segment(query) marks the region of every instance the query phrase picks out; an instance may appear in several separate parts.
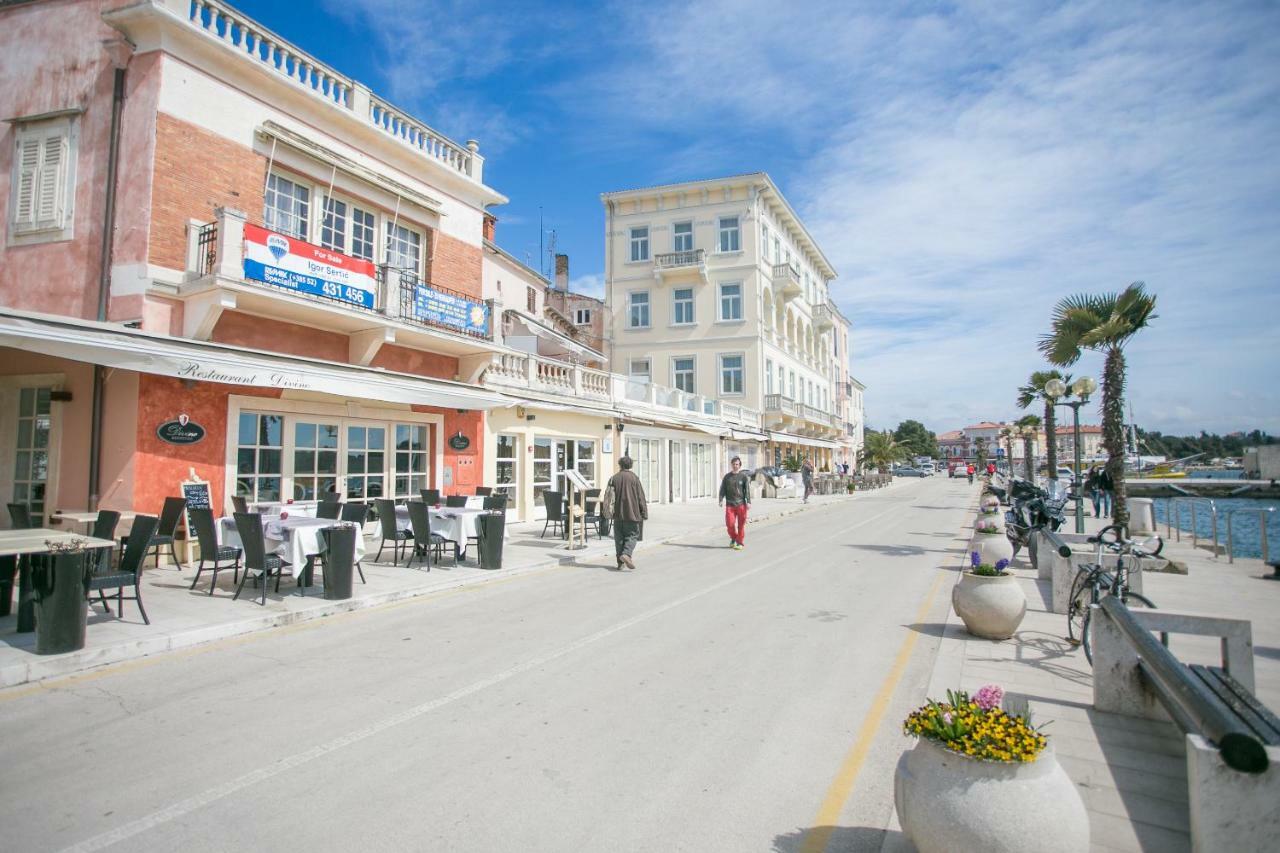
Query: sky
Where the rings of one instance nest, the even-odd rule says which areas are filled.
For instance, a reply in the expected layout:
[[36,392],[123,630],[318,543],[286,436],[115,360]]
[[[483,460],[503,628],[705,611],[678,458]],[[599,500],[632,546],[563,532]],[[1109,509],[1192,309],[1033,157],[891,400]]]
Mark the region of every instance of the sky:
[[[866,385],[866,423],[878,429],[916,418],[937,433],[985,420],[1015,419],[1017,388],[1045,364],[1036,347],[1058,300],[1073,294],[1117,292],[1140,280],[1158,297],[1157,318],[1127,346],[1129,401],[1139,427],[1171,434],[1280,428],[1280,7],[1274,2],[889,2],[738,0],[561,3],[376,0],[320,0],[303,16],[297,3],[238,0],[236,7],[454,139],[480,141],[487,183],[512,200],[498,209],[497,243],[535,268],[548,266],[538,251],[554,231],[556,250],[570,255],[571,288],[600,295],[603,282],[603,191],[761,171],[769,172],[839,272],[830,293],[851,323],[851,372]],[[1102,357],[1088,352],[1070,372],[1100,378]],[[1093,403],[1081,415],[1097,422]]]

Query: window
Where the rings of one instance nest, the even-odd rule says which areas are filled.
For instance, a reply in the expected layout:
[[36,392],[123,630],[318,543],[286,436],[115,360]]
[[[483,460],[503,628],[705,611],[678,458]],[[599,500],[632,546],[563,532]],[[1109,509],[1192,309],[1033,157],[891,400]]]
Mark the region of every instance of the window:
[[629,373],[632,378],[646,383],[650,381],[651,377],[651,364],[649,358],[642,358],[629,360]]
[[628,328],[648,328],[650,324],[650,307],[648,290],[629,293]]
[[633,262],[640,262],[649,260],[649,231],[648,227],[638,227],[630,229],[630,260]]
[[13,243],[26,243],[69,239],[72,235],[77,138],[72,118],[61,118],[53,120],[21,125],[15,134],[15,149],[11,179],[10,232]]
[[348,218],[348,208],[347,203],[330,198],[327,202],[321,229],[321,247],[339,252],[346,253],[346,230]]
[[775,262],[779,264],[782,260],[782,256],[781,245],[779,236],[774,236],[773,241],[773,250]]
[[284,419],[282,415],[242,412],[239,417],[237,451],[237,475],[235,493],[252,502],[277,502],[281,500],[281,493]]
[[720,311],[719,320],[724,321],[738,321],[743,319],[742,283],[724,283],[719,286],[720,292]]
[[520,437],[513,434],[498,434],[495,456],[496,464],[496,472],[495,495],[504,493],[507,497],[507,506],[513,510],[516,506],[518,482],[518,472]]
[[589,440],[577,440],[576,445],[576,468],[580,476],[590,485],[594,487],[596,483],[596,442]]
[[355,257],[370,261],[374,261],[375,221],[373,213],[352,207],[352,230],[351,255]]
[[694,293],[691,288],[673,289],[673,325],[686,325],[695,323],[694,306]]
[[295,421],[294,429],[293,499],[298,500],[319,500],[323,495],[337,492],[339,426],[335,424]]
[[720,217],[719,222],[719,239],[718,243],[720,252],[735,252],[740,250],[739,219],[735,217]]
[[766,382],[766,394],[771,395],[774,393],[774,388],[773,365],[772,361],[767,359],[766,362],[765,374]]
[[744,357],[740,355],[721,355],[720,360],[720,391],[722,395],[742,395],[744,391]]
[[537,310],[537,290],[531,286],[527,286],[527,309],[529,313],[536,314]]
[[770,235],[767,225],[762,224],[762,231],[761,252],[763,259],[767,262],[769,259],[769,253]]
[[402,225],[387,222],[386,233],[386,264],[390,267],[398,269],[416,276],[420,275],[421,267],[420,263],[422,238],[420,234]]
[[268,181],[264,204],[264,223],[267,228],[289,236],[304,240],[308,239],[310,194],[310,188],[275,174],[270,174]]
[[346,472],[346,495],[348,500],[365,501],[384,496],[387,426],[347,425]]
[[393,497],[408,497],[418,500],[421,490],[431,486],[428,476],[429,468],[428,426],[423,424],[395,424],[396,441],[395,446],[395,472]]
[[796,376],[794,370],[789,371],[789,398],[793,400],[797,400],[796,393]]
[[693,226],[692,222],[680,222],[673,225],[673,251],[678,252],[685,252],[692,251],[694,247],[693,238]]
[[777,393],[786,396],[786,379],[784,367],[780,364],[778,367],[778,384]]
[[49,474],[49,451],[52,426],[51,387],[26,387],[19,390],[13,488],[13,501],[29,506],[33,519],[42,518],[45,510],[46,491]]
[[695,359],[691,357],[681,357],[672,359],[673,377],[673,384],[677,389],[691,394],[695,393]]
[[321,230],[321,245],[325,248],[370,261],[374,260],[374,214],[337,199],[327,199]]
[[589,325],[591,322],[591,310],[589,309],[577,308],[579,309],[575,309],[575,325]]

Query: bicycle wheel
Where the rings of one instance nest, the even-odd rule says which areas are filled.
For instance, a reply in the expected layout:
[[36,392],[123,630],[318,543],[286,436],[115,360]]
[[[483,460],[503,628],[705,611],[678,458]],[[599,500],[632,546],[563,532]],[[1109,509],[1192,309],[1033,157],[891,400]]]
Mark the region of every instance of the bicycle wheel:
[[1082,643],[1084,635],[1084,629],[1092,597],[1091,571],[1081,569],[1073,582],[1068,603],[1068,639],[1074,644],[1078,645]]
[[[1126,590],[1121,596],[1121,602],[1130,608],[1142,608],[1157,609],[1153,602],[1141,594]],[[1081,639],[1088,662],[1092,663],[1090,624],[1091,611],[1085,613],[1082,629]]]

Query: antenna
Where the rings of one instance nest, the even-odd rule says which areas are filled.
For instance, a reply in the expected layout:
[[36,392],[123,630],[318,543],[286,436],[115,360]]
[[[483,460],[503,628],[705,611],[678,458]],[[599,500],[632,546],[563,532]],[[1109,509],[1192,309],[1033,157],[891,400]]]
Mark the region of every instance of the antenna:
[[544,233],[543,226],[542,206],[539,206],[539,246],[540,268],[543,262],[544,256],[543,237]]
[[557,247],[557,233],[555,229],[551,229],[548,233],[548,239],[546,251],[545,261],[547,265],[544,269],[544,277],[554,282],[553,273],[555,268],[554,263],[554,259]]

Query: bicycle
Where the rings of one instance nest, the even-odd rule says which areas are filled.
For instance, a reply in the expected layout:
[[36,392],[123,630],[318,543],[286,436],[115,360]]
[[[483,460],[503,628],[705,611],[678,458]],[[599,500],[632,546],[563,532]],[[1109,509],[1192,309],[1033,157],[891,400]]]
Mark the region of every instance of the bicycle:
[[[1145,547],[1150,540],[1141,544],[1127,538],[1125,529],[1117,524],[1104,527],[1095,537],[1090,537],[1088,541],[1096,546],[1094,562],[1080,564],[1071,590],[1068,607],[1068,639],[1074,645],[1082,645],[1087,659],[1092,665],[1091,635],[1089,630],[1093,604],[1097,604],[1105,594],[1116,595],[1128,607],[1142,607],[1157,609],[1151,600],[1129,588],[1129,575],[1132,565],[1141,558],[1158,556],[1163,548],[1163,540],[1157,536],[1153,538],[1157,543],[1153,551]],[[1102,566],[1102,554],[1104,547],[1118,554],[1115,572],[1109,572]]]

